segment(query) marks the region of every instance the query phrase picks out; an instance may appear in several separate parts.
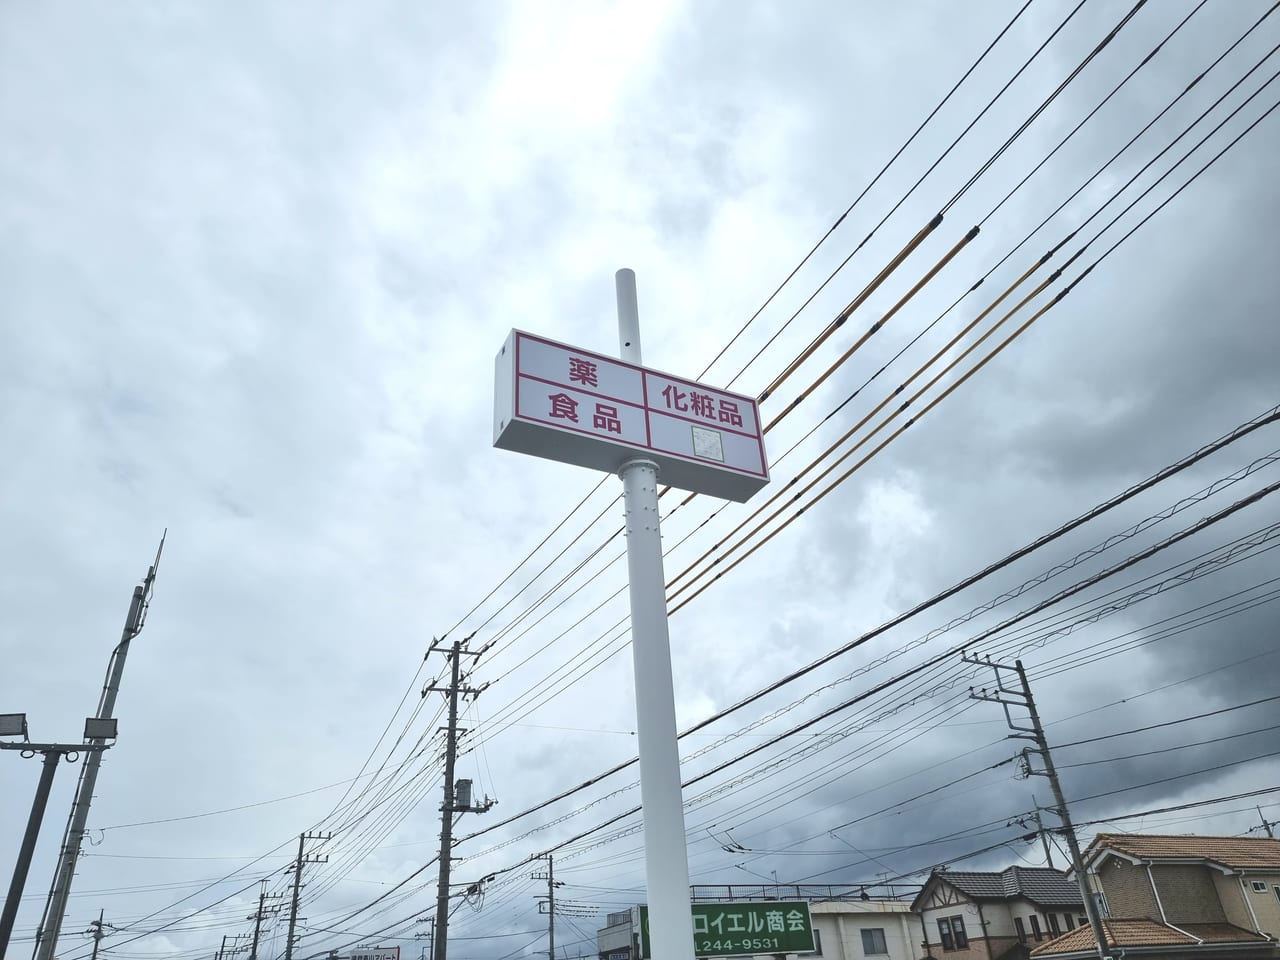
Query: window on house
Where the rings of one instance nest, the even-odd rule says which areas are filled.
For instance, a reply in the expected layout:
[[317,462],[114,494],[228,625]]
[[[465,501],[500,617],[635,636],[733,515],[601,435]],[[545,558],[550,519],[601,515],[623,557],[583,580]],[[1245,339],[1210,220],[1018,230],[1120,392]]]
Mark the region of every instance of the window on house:
[[1254,892],[1265,893],[1267,888],[1266,883],[1262,881],[1252,881],[1252,888]]
[[861,930],[863,953],[868,956],[888,954],[884,928],[868,928]]
[[1042,931],[1039,916],[1034,914],[1029,917],[1032,930],[1033,937],[1036,941],[1040,941],[1042,938]]
[[1059,935],[1061,932],[1058,915],[1054,913],[1047,913],[1046,916],[1050,933],[1055,936]]
[[1014,919],[1017,936],[1020,943],[1025,943],[1027,938],[1024,922],[1021,916],[1016,916]]
[[1072,916],[1068,913],[1064,913],[1063,916],[1066,931],[1071,931],[1074,927]]
[[938,924],[941,941],[944,950],[963,949],[969,946],[963,918],[959,916],[938,919]]
[[1084,915],[1080,915],[1076,917],[1077,925],[1081,927],[1088,925],[1088,918]]

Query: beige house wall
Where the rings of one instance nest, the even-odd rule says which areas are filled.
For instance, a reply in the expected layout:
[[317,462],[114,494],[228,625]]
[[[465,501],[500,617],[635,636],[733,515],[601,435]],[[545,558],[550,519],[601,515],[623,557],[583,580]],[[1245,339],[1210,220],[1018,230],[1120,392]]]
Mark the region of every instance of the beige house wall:
[[1146,917],[1158,919],[1161,914],[1145,866],[1132,864],[1120,858],[1109,857],[1097,868],[1096,879],[1106,899],[1111,916],[1118,917]]
[[[1251,930],[1256,929],[1280,940],[1280,878],[1280,872],[1270,873],[1247,873],[1242,876],[1217,874],[1214,878],[1214,883],[1229,922]],[[1254,891],[1252,884],[1256,881],[1265,884],[1265,891]],[[1256,928],[1254,921],[1256,915]]]
[[[1180,923],[1198,923],[1229,922],[1211,875],[1211,868],[1199,865],[1167,865],[1155,864],[1150,869],[1168,922],[1176,925]],[[1245,924],[1246,928],[1252,929],[1252,924]]]
[[[1267,873],[1250,873],[1243,876],[1245,891],[1256,914],[1261,931],[1280,940],[1280,871]],[[1264,882],[1268,888],[1265,893],[1254,893],[1250,883],[1255,880]]]

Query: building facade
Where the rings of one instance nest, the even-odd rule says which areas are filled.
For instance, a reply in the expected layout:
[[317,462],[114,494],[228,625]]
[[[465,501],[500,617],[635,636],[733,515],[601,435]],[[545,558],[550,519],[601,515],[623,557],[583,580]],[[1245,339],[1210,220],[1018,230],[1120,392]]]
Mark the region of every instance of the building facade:
[[1037,944],[1050,941],[1086,922],[1078,886],[1064,873],[1051,868],[1032,868],[1013,866],[999,872],[939,871],[932,873],[911,907],[921,918],[923,933],[921,955],[943,960],[1017,960],[1028,957]]
[[[1098,894],[1109,944],[1124,949],[1126,956],[1142,956],[1157,960],[1200,957],[1280,958],[1280,839],[1120,834],[1099,834],[1084,852],[1091,885]],[[1095,938],[1078,933],[1034,950],[1033,957],[1065,960],[1096,955]]]

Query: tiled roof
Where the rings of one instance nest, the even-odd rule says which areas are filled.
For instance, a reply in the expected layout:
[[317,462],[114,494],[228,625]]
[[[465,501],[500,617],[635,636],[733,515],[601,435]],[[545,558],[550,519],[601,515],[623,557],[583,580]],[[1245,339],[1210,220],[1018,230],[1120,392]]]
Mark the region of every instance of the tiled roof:
[[1259,868],[1280,868],[1280,839],[1176,835],[1098,834],[1085,852],[1085,860],[1089,861],[1104,848],[1145,860],[1200,858],[1234,869]]
[[[1229,943],[1251,944],[1268,942],[1266,938],[1254,932],[1226,923],[1182,924],[1178,930],[1150,919],[1109,918],[1102,921],[1109,946],[1134,947],[1175,946],[1192,946],[1200,942],[1220,944]],[[1095,944],[1092,928],[1086,925],[1033,949],[1030,956],[1039,958],[1094,950]]]
[[1082,901],[1077,885],[1068,879],[1064,873],[1050,868],[1032,868],[1012,866],[1000,872],[949,871],[937,874],[938,878],[951,884],[973,899],[1009,899],[1019,896],[1041,905],[1080,905]]

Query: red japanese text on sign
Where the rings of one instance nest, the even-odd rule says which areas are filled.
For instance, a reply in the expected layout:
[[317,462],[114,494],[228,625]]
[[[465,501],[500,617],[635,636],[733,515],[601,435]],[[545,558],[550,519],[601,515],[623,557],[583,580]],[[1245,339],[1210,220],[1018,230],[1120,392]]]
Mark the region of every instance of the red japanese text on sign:
[[591,387],[598,387],[598,365],[591,361],[576,357],[569,357],[569,371],[568,375],[570,383],[578,382]]
[[575,399],[564,393],[547,395],[551,405],[549,413],[550,418],[566,419],[576,423],[578,419],[577,409],[578,403]]
[[593,428],[602,429],[608,432],[621,434],[622,428],[617,406],[601,403],[597,403],[595,407],[595,413],[593,417]]

